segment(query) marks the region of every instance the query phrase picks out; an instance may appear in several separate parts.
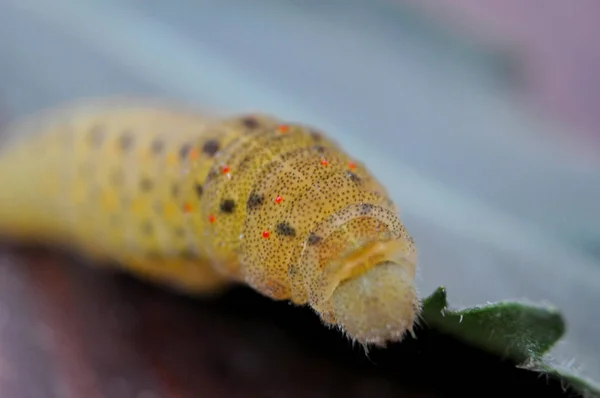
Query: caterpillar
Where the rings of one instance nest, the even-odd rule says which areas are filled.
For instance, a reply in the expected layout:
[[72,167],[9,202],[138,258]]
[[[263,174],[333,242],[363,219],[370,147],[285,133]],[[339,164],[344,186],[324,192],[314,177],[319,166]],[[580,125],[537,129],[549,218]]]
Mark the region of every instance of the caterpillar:
[[230,116],[207,115],[182,104],[138,100],[106,99],[65,105],[35,114],[17,123],[5,136],[15,138],[3,145],[0,154],[0,235],[6,238],[67,247],[92,259],[94,264],[114,264],[124,272],[193,295],[217,295],[232,284],[244,284],[269,298],[312,307],[326,326],[338,328],[355,343],[384,346],[412,332],[421,308],[414,282],[417,259],[416,245],[400,220],[398,210],[383,186],[366,168],[321,131],[304,124],[287,122],[265,113],[247,113]]

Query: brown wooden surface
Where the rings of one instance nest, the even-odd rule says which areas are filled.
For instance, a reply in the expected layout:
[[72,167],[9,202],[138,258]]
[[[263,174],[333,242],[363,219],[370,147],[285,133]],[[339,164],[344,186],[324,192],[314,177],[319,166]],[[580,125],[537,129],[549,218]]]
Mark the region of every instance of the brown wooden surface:
[[110,274],[93,269],[63,254],[39,250],[28,251],[0,248],[0,397],[149,398],[230,397],[384,397],[485,396],[489,388],[503,396],[561,395],[560,385],[468,348],[430,331],[420,331],[418,338],[384,351],[374,350],[367,357],[359,347],[354,347],[336,332],[325,329],[310,310],[268,300],[247,289],[237,289],[218,299],[211,300],[183,297],[146,285],[126,276]]

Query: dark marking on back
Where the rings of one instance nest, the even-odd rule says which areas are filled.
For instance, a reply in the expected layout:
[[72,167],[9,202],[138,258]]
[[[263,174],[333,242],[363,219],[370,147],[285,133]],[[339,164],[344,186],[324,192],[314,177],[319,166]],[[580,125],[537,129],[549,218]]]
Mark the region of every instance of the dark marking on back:
[[259,194],[255,192],[252,192],[249,197],[247,203],[247,209],[249,210],[253,210],[257,208],[263,204],[265,199],[264,196]]
[[347,171],[346,173],[346,177],[350,179],[352,181],[356,183],[360,183],[362,180],[360,177],[353,172],[351,171]]
[[207,141],[203,144],[203,148],[202,151],[207,155],[211,157],[212,157],[218,152],[220,148],[220,143],[216,140],[212,139]]
[[319,236],[313,232],[311,232],[307,240],[307,243],[312,246],[313,245],[315,245],[321,242],[322,241],[322,237]]
[[121,149],[124,151],[131,149],[133,145],[134,137],[131,131],[125,131],[121,136],[119,139],[119,144]]
[[185,143],[180,149],[179,154],[182,159],[185,159],[189,154],[192,148],[192,145],[189,143]]
[[364,203],[360,205],[360,214],[362,215],[366,215],[370,213],[375,207],[375,205],[368,203]]
[[205,181],[207,183],[213,180],[219,176],[219,171],[217,167],[218,166],[213,166],[209,172]]
[[276,232],[278,235],[285,236],[295,236],[296,234],[296,230],[287,222],[282,222],[276,225]]
[[163,151],[165,143],[164,145],[164,142],[162,140],[157,138],[157,139],[154,140],[151,145],[151,149],[152,153],[156,155],[161,153]]
[[153,183],[150,179],[146,178],[143,178],[140,182],[140,189],[143,191],[150,191],[153,187]]
[[225,199],[221,202],[220,206],[220,210],[225,213],[233,213],[234,209],[235,209],[236,205],[235,201],[232,199]]
[[326,148],[323,146],[316,146],[314,147],[317,152],[321,154],[325,152]]
[[245,127],[251,130],[257,129],[260,125],[260,124],[256,118],[252,116],[247,116],[242,119],[242,123],[244,126]]
[[195,190],[198,197],[201,197],[203,194],[203,186],[200,184],[196,184],[195,186]]

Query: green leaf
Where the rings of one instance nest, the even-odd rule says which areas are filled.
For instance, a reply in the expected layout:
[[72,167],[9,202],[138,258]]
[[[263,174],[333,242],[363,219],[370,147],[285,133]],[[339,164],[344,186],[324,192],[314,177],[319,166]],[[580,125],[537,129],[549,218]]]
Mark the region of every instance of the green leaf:
[[571,370],[555,365],[549,363],[549,362],[543,360],[536,363],[526,365],[521,367],[529,370],[538,372],[561,381],[563,385],[568,386],[574,391],[578,392],[584,397],[589,398],[600,397],[600,385],[590,379],[580,375],[578,375]]
[[452,309],[448,307],[445,287],[440,287],[430,296],[424,300],[422,318],[424,323],[445,333],[451,334],[467,343],[513,361],[519,366],[557,379],[586,397],[600,397],[600,387],[593,382],[566,369],[562,369],[551,364],[546,360],[545,355],[565,333],[565,322],[560,312],[553,307],[506,301],[463,309]]
[[439,329],[453,334],[470,343],[481,347],[498,355],[512,359],[519,363],[540,359],[563,336],[565,329],[563,317],[556,309],[513,302],[502,302],[460,310],[452,310],[447,307],[446,292],[443,286],[424,301],[423,316],[426,323]]

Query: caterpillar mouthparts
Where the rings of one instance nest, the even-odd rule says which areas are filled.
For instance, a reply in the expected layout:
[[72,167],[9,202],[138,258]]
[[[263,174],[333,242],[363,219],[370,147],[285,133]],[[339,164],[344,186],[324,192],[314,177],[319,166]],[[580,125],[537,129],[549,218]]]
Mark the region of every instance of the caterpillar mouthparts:
[[332,297],[333,307],[333,313],[339,327],[352,339],[364,345],[384,346],[388,343],[401,341],[407,332],[411,333],[420,309],[420,303],[413,282],[413,277],[409,271],[410,267],[392,262],[385,262],[379,264],[364,274],[341,283],[335,290]]

